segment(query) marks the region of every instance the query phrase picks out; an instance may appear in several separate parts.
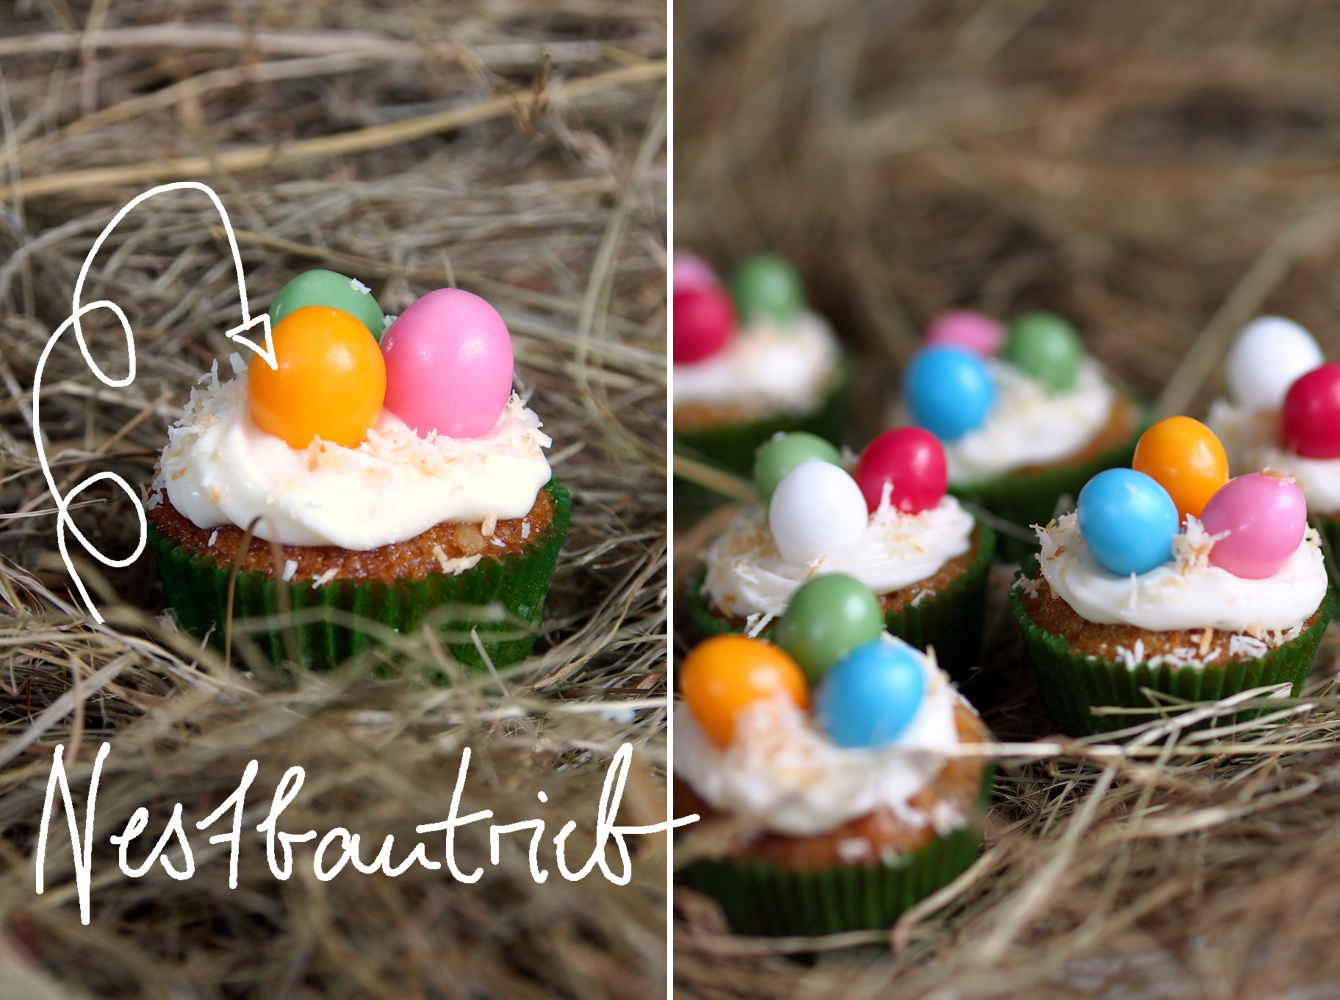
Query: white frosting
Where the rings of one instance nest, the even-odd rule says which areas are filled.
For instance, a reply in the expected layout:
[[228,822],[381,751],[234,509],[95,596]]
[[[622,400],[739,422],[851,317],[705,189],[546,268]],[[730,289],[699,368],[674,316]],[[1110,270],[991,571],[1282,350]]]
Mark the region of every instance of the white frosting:
[[1024,466],[1060,461],[1086,447],[1109,422],[1115,393],[1105,378],[1102,366],[1094,359],[1086,356],[1080,363],[1076,383],[1069,391],[1052,394],[1040,383],[1012,365],[991,358],[986,361],[998,396],[983,425],[954,441],[944,443],[950,483],[973,484]]
[[1212,403],[1206,423],[1224,444],[1233,476],[1269,468],[1290,473],[1305,496],[1309,512],[1328,515],[1340,513],[1340,459],[1305,458],[1280,446],[1279,410],[1254,411],[1221,399]]
[[908,803],[944,766],[946,752],[960,745],[953,709],[962,700],[932,657],[912,649],[926,678],[925,696],[907,730],[892,744],[875,749],[848,749],[837,746],[816,728],[810,716],[785,699],[760,702],[736,717],[735,738],[723,749],[704,733],[685,706],[676,707],[674,772],[717,810],[757,822],[771,831],[800,836],[819,835],[883,807],[916,829],[931,824],[943,835],[969,822],[961,810],[946,805],[928,816]]
[[946,562],[968,551],[975,522],[954,497],[946,495],[937,506],[914,515],[901,512],[886,502],[870,517],[862,537],[849,547],[806,564],[793,564],[780,557],[762,506],[746,507],[701,555],[707,569],[703,589],[718,609],[731,616],[746,617],[756,614],[778,617],[785,609],[793,593],[811,577],[828,573],[844,573],[855,577],[877,594],[886,594],[934,575]]
[[541,448],[551,445],[536,415],[514,394],[491,434],[464,442],[441,436],[423,439],[384,409],[357,449],[317,441],[301,451],[258,428],[250,417],[245,369],[234,354],[235,379],[221,383],[215,366],[194,390],[179,422],[170,429],[154,494],[165,489],[172,504],[198,527],[247,526],[259,515],[255,536],[292,545],[333,545],[352,550],[366,550],[412,538],[440,522],[475,522],[524,516],[531,508],[540,489],[550,478],[550,468]]
[[1297,550],[1273,576],[1262,579],[1243,579],[1207,562],[1214,541],[1194,517],[1188,518],[1188,531],[1175,537],[1173,559],[1141,575],[1119,576],[1102,567],[1084,542],[1073,512],[1036,531],[1041,543],[1040,570],[1054,592],[1087,621],[1102,624],[1125,624],[1151,631],[1172,631],[1211,628],[1222,631],[1253,634],[1297,630],[1317,609],[1326,594],[1328,579],[1316,530],[1308,528]]
[[786,326],[760,320],[739,331],[726,349],[698,363],[673,365],[673,397],[676,405],[728,403],[760,415],[784,412],[800,413],[816,408],[831,385],[839,358],[838,344],[826,320],[811,312],[803,312]]

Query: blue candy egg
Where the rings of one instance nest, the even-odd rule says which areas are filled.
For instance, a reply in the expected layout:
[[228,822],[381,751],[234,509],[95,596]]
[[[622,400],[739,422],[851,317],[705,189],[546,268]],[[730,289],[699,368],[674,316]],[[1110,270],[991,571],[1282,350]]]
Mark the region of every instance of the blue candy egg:
[[904,397],[915,423],[944,441],[953,441],[981,425],[985,420],[995,400],[995,389],[986,366],[980,357],[964,349],[941,345],[918,351],[905,371],[903,383]]
[[894,741],[905,731],[917,712],[924,695],[925,681],[918,652],[906,643],[887,635],[857,647],[841,658],[825,676],[815,695],[815,712],[822,728],[835,743],[846,748],[877,747]]
[[1179,517],[1176,506],[1167,491],[1149,475],[1127,468],[1114,468],[1102,472],[1090,479],[1080,492],[1078,503],[1078,523],[1084,541],[1100,564],[1112,573],[1125,576],[1147,572],[1166,562],[1171,557],[1173,540],[1179,529]]

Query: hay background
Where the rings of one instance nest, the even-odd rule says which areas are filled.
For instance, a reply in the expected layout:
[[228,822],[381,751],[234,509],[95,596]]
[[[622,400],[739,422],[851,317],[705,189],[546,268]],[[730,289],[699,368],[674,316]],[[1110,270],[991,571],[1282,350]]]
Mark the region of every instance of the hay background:
[[[1216,365],[1227,337],[1250,316],[1273,311],[1302,321],[1332,358],[1340,357],[1340,193],[1337,182],[1340,17],[1333,6],[1292,1],[1069,4],[1045,0],[834,0],[679,2],[675,11],[675,241],[721,264],[766,246],[798,262],[815,302],[863,357],[855,446],[873,435],[919,332],[938,311],[960,304],[1003,316],[1045,305],[1075,319],[1094,354],[1168,411],[1200,415],[1223,383]],[[983,862],[950,894],[885,935],[821,941],[753,941],[725,935],[715,908],[686,890],[676,889],[675,983],[682,997],[1237,997],[1320,998],[1340,995],[1340,838],[1335,638],[1317,656],[1310,697],[1252,742],[1239,733],[1206,748],[1175,732],[1151,733],[1149,755],[1113,761],[1074,742],[1021,745],[1000,779]],[[965,688],[1002,740],[1043,740],[1050,731],[1004,599],[1008,574],[997,573],[985,671]],[[712,525],[677,523],[676,552],[691,553]],[[677,621],[676,648],[682,654],[693,635]],[[674,577],[682,582],[693,560],[677,558]]]
[[[260,822],[282,770],[301,763],[309,772],[289,829],[349,827],[363,836],[365,858],[392,832],[398,860],[418,838],[413,826],[446,817],[462,747],[475,752],[461,810],[494,809],[498,823],[543,816],[550,836],[568,819],[580,820],[571,855],[585,858],[607,761],[624,740],[637,748],[621,821],[648,823],[664,818],[665,642],[665,9],[653,0],[589,0],[385,3],[23,0],[0,13],[0,181],[7,204],[0,217],[0,730],[0,997],[636,997],[665,991],[665,838],[635,845],[633,884],[561,880],[546,845],[547,884],[532,884],[521,837],[489,868],[487,828],[464,833],[462,869],[487,869],[472,887],[418,868],[394,881],[347,871],[329,884],[311,878],[311,844],[298,848],[297,875],[281,884],[266,869],[262,837],[246,837],[238,890],[226,888],[226,859],[194,832],[198,871],[191,881],[122,878],[106,838],[143,804],[155,839],[178,800],[194,824],[235,787],[249,758],[261,762],[246,821]],[[148,554],[127,571],[85,572],[109,624],[100,628],[72,607],[28,423],[33,365],[50,332],[65,318],[81,259],[111,214],[154,180],[195,173],[220,193],[238,230],[254,315],[295,272],[323,264],[363,279],[391,313],[431,288],[454,282],[496,302],[514,333],[518,376],[554,440],[554,465],[575,498],[573,516],[535,656],[500,678],[462,678],[425,636],[407,636],[381,659],[381,672],[310,676],[239,661],[230,668],[171,630]],[[98,258],[83,300],[112,297],[129,313],[138,341],[138,380],[122,391],[97,384],[67,336],[45,373],[42,425],[62,488],[105,468],[146,486],[166,429],[199,373],[233,351],[222,335],[239,315],[231,262],[203,196],[174,194],[149,201],[121,225]],[[102,740],[114,746],[100,789],[92,925],[79,925],[64,821],[52,832],[46,895],[34,895],[31,855],[53,745],[77,754],[77,801]],[[105,552],[126,555],[135,545],[133,511],[119,493],[92,489],[75,517]],[[114,375],[126,371],[119,329],[96,322],[92,349]],[[77,173],[116,167],[117,184]]]

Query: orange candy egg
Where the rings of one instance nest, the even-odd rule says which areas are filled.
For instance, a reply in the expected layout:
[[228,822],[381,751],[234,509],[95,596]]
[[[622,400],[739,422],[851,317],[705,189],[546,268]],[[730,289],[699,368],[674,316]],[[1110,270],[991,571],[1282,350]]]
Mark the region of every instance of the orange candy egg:
[[772,643],[735,634],[726,634],[710,638],[697,645],[685,659],[679,678],[681,692],[696,721],[715,742],[724,747],[732,741],[737,713],[755,702],[782,694],[802,708],[809,705],[809,690],[805,676],[794,659]]
[[1188,515],[1200,517],[1207,502],[1228,480],[1228,462],[1224,448],[1212,431],[1203,423],[1185,416],[1174,416],[1154,424],[1143,434],[1136,447],[1132,468],[1151,477],[1167,490],[1177,508],[1180,521]]
[[362,442],[382,407],[386,389],[386,372],[380,346],[364,324],[349,313],[331,307],[307,306],[290,312],[271,330],[278,370],[274,370],[257,354],[249,365],[249,403],[252,418],[261,429],[302,450],[315,438],[353,448]]

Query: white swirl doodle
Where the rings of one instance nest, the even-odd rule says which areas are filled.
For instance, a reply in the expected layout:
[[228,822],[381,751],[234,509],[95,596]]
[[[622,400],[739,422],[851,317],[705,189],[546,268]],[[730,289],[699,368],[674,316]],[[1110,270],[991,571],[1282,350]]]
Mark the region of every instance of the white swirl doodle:
[[[63,496],[59,491],[47,459],[40,429],[40,391],[43,371],[54,346],[63,333],[73,327],[81,354],[95,376],[108,387],[117,388],[130,385],[136,376],[136,356],[133,333],[128,318],[117,304],[104,299],[81,306],[80,301],[86,277],[98,252],[107,238],[123,218],[141,203],[158,194],[178,190],[198,190],[206,194],[220,214],[235,266],[242,317],[241,324],[226,331],[226,337],[256,352],[276,371],[277,366],[268,314],[264,313],[254,318],[250,314],[240,253],[228,214],[216,193],[204,183],[183,181],[158,186],[139,195],[121,209],[101,232],[85,259],[79,273],[72,299],[72,313],[51,336],[43,349],[34,373],[32,408],[33,435],[38,458],[57,510],[57,541],[60,554],[82,600],[100,625],[104,620],[93,603],[68,553],[65,534],[68,529],[88,554],[110,568],[123,568],[133,563],[142,553],[147,543],[147,522],[144,508],[131,487],[122,477],[110,471],[100,472],[83,480]],[[129,498],[139,519],[139,539],[133,554],[123,559],[114,559],[103,554],[81,533],[68,513],[72,501],[84,490],[102,481],[114,482]],[[124,379],[111,379],[95,362],[84,338],[81,323],[83,315],[98,309],[108,309],[117,317],[125,336],[128,355],[128,373]],[[264,329],[264,349],[243,335],[257,325]]]

